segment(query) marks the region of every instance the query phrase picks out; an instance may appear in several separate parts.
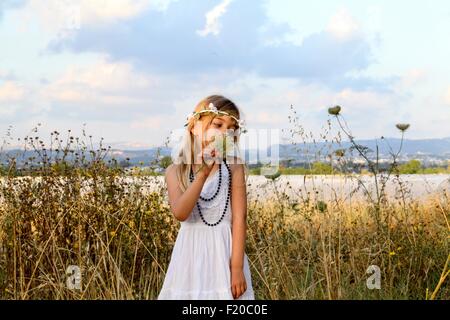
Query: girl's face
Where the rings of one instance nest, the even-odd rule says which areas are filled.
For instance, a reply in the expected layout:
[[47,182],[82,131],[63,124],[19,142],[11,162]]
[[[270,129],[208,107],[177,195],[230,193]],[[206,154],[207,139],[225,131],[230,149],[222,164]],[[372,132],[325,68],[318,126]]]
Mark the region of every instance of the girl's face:
[[195,135],[196,139],[198,139],[203,135],[202,143],[202,147],[206,147],[211,141],[213,136],[220,134],[230,133],[231,135],[236,129],[237,131],[237,126],[236,121],[232,118],[226,115],[221,115],[223,116],[218,116],[213,119],[211,123],[207,126],[204,133],[202,134],[203,121],[197,121],[194,127],[191,132]]

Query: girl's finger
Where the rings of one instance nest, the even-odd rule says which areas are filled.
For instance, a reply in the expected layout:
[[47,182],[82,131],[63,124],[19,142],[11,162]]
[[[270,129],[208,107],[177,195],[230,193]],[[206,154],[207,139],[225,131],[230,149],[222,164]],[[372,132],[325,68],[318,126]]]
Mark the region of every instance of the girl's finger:
[[237,297],[238,299],[243,293],[242,288],[239,286]]
[[240,297],[241,293],[241,291],[240,286],[236,285],[236,295],[235,299],[238,299]]

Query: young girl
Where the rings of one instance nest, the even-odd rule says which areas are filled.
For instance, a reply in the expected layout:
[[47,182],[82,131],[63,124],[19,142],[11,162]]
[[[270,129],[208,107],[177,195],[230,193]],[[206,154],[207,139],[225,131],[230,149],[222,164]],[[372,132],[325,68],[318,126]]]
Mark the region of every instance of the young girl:
[[180,221],[181,226],[175,243],[166,275],[158,299],[254,299],[250,270],[247,256],[244,251],[246,235],[246,214],[247,208],[245,166],[240,157],[226,155],[218,156],[218,150],[211,147],[218,134],[232,133],[234,142],[237,146],[243,122],[240,118],[240,112],[233,102],[222,96],[212,95],[199,102],[185,125],[187,127],[181,149],[177,152],[174,163],[167,168],[165,176],[171,210],[176,219]]

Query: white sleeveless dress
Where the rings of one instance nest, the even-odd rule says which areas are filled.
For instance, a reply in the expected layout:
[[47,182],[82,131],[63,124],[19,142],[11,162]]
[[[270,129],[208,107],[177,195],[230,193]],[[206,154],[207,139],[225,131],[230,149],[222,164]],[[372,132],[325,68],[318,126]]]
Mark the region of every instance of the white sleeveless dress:
[[[201,218],[196,204],[188,219],[182,221],[173,250],[162,288],[157,300],[220,300],[233,299],[231,288],[231,278],[230,263],[232,247],[231,218],[231,206],[229,202],[227,210],[221,222],[214,226],[206,225]],[[208,223],[214,223],[219,220],[223,212],[227,198],[229,185],[229,179],[227,167],[224,163],[220,163],[222,174],[221,187],[216,197],[212,200],[207,202],[199,198],[198,202],[204,218]],[[255,300],[247,255],[244,252],[244,261],[243,268],[247,289],[237,300]],[[217,170],[206,180],[200,195],[205,198],[211,198],[216,191],[219,184],[219,170]]]

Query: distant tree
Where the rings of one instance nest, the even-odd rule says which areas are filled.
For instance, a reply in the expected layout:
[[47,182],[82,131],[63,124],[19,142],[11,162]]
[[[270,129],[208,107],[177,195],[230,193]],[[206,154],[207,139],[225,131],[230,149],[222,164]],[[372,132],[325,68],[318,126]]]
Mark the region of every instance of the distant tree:
[[287,168],[292,166],[292,161],[295,159],[290,158],[288,159],[286,159],[280,160],[280,166],[284,167],[282,168]]
[[129,163],[129,158],[125,159],[127,160],[122,160],[119,162],[119,166],[123,168],[126,168],[131,166],[130,161]]
[[66,173],[70,169],[70,165],[68,162],[64,161],[61,161],[57,163],[53,163],[50,165],[53,171],[58,174],[62,174]]
[[321,162],[314,162],[312,168],[312,173],[315,174],[331,174],[332,172],[332,168],[330,164]]
[[404,174],[414,174],[418,173],[421,169],[421,163],[419,160],[413,159],[404,164],[403,164],[398,167],[399,173]]
[[172,164],[172,158],[169,156],[164,156],[160,161],[160,166],[165,169],[171,164]]

